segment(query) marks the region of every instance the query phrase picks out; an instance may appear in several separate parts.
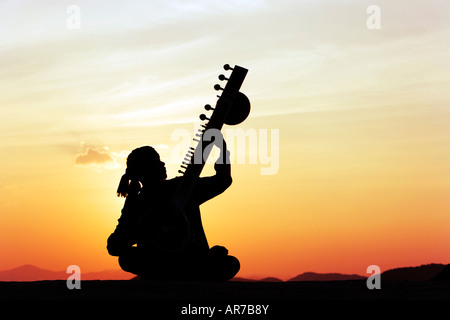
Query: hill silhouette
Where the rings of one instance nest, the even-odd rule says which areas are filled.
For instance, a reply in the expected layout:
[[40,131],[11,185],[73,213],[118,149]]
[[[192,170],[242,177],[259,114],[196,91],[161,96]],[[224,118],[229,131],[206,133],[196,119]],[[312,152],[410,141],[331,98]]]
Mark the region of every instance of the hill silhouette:
[[252,282],[282,282],[284,281],[280,279],[275,277],[268,277],[260,279],[253,279],[238,277],[235,277],[229,281],[235,281]]
[[[381,277],[382,281],[430,281],[443,271],[446,265],[442,264],[428,264],[415,267],[411,267],[397,268],[389,270],[382,272]],[[444,275],[441,276],[444,277]]]
[[4,271],[0,271],[0,280],[5,281],[27,281],[50,280],[58,280],[67,279],[69,275],[64,271],[51,271],[47,270],[31,265],[24,265],[19,267]]
[[[381,277],[382,281],[408,281],[412,282],[429,281],[446,281],[450,280],[450,264],[429,264],[413,267],[405,267],[392,269],[382,272]],[[0,281],[31,281],[54,280],[66,280],[70,275],[65,270],[59,271],[50,271],[29,264],[8,270],[0,271]],[[284,282],[307,281],[333,281],[356,280],[363,280],[368,277],[355,274],[327,273],[304,272],[286,281],[280,279],[275,277],[267,277],[260,279],[252,279],[240,277],[235,277],[230,281],[251,282]],[[128,280],[137,279],[139,278],[121,270],[107,270],[95,272],[88,272],[84,273],[82,269],[81,280]]]
[[351,274],[329,273],[322,273],[306,272],[301,274],[300,274],[295,277],[288,280],[289,281],[331,281],[354,280],[362,280],[368,278],[366,277],[355,274]]
[[[67,270],[59,271],[53,271],[47,270],[28,264],[10,270],[0,271],[0,281],[30,281],[53,280],[66,280],[71,275],[65,272]],[[96,272],[89,272],[83,273],[82,269],[81,278],[83,280],[127,280],[131,278],[130,274],[120,270],[107,270]]]

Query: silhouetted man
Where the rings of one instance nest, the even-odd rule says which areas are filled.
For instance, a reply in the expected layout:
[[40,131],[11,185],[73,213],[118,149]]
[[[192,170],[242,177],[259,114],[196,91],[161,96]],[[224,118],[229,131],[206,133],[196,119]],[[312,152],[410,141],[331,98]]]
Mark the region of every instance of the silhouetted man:
[[221,150],[220,157],[214,166],[216,172],[215,176],[199,178],[196,183],[190,200],[185,209],[186,216],[192,228],[192,235],[186,247],[180,252],[163,252],[141,244],[138,235],[138,228],[142,228],[142,214],[169,202],[183,177],[166,180],[167,176],[164,162],[160,160],[159,154],[150,146],[141,147],[132,151],[127,158],[127,169],[121,180],[118,190],[118,196],[126,197],[125,202],[119,222],[114,232],[109,237],[107,243],[107,249],[110,255],[119,257],[119,264],[123,270],[139,275],[143,279],[166,280],[191,280],[224,281],[233,278],[239,270],[240,266],[238,259],[228,255],[228,250],[220,246],[209,247],[202,224],[199,206],[206,201],[220,194],[228,188],[232,182],[229,158],[229,153],[224,142],[222,146],[218,145]]

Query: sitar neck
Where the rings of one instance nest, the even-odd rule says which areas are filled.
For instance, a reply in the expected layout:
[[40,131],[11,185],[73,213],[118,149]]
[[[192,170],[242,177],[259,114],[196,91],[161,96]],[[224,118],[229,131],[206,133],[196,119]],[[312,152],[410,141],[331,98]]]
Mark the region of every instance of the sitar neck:
[[224,70],[233,70],[229,78],[221,74],[218,79],[227,83],[223,88],[217,84],[214,86],[215,90],[223,92],[218,98],[214,109],[209,105],[204,106],[207,111],[213,111],[209,118],[204,114],[200,114],[200,119],[207,122],[201,124],[201,128],[194,139],[197,144],[195,148],[191,147],[188,152],[181,166],[184,171],[179,170],[183,177],[172,202],[180,211],[184,208],[191,195],[196,182],[200,175],[212,149],[212,141],[211,137],[214,136],[214,129],[220,131],[225,123],[233,125],[242,122],[247,117],[250,110],[250,104],[247,98],[239,91],[248,71],[248,70],[236,65],[233,69],[228,64],[224,65]]

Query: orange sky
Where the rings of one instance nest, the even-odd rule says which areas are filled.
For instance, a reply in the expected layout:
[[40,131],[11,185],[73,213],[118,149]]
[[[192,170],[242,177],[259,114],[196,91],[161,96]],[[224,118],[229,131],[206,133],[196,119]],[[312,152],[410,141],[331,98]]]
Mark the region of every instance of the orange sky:
[[[203,222],[210,245],[221,244],[241,260],[240,277],[274,276],[286,279],[307,271],[365,274],[367,266],[377,264],[383,269],[429,263],[450,263],[450,181],[449,6],[447,1],[377,1],[381,11],[381,29],[368,30],[366,8],[374,1],[356,1],[328,4],[305,1],[197,1],[187,5],[180,1],[109,1],[108,6],[77,0],[81,28],[71,29],[67,24],[71,14],[65,1],[3,1],[0,5],[0,82],[2,86],[0,117],[1,156],[0,161],[0,271],[28,263],[52,270],[64,270],[69,265],[78,264],[85,272],[118,268],[116,258],[108,256],[105,245],[118,220],[123,201],[114,195],[124,169],[126,155],[139,145],[155,145],[167,167],[169,177],[174,177],[180,165],[174,154],[189,147],[173,133],[193,133],[204,104],[216,102],[214,87],[223,63],[238,64],[250,70],[241,90],[252,100],[251,116],[238,127],[248,134],[256,133],[256,142],[246,149],[245,163],[238,163],[238,141],[232,151],[233,184],[225,193],[202,206]],[[262,150],[264,132],[275,148]],[[273,174],[261,174],[272,165]],[[272,129],[279,133],[278,139],[272,139]],[[271,163],[264,163],[263,155],[269,156]]]

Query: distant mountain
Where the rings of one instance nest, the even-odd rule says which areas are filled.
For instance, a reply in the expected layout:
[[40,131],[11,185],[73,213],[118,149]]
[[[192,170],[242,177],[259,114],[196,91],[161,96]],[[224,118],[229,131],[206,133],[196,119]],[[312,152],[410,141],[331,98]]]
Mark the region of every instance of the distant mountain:
[[[71,275],[63,271],[53,271],[47,270],[31,265],[25,265],[5,271],[0,271],[0,281],[29,281],[52,280],[65,280]],[[81,269],[81,280],[127,280],[132,278],[132,275],[120,270],[108,270],[97,272],[88,272],[84,273]]]
[[94,272],[82,273],[81,278],[83,280],[131,280],[134,276],[135,275],[121,270],[104,270],[102,271]]
[[51,271],[39,268],[35,266],[31,265],[24,265],[19,267],[10,270],[0,271],[0,281],[26,281],[49,280],[56,280],[67,279],[69,275],[62,271]]
[[381,281],[428,281],[434,278],[443,271],[446,265],[442,264],[428,264],[415,267],[410,267],[398,268],[389,270],[382,272],[381,277]]
[[235,277],[229,281],[235,281],[252,282],[282,282],[284,281],[278,278],[272,277],[268,277],[260,279],[251,279],[238,277]]
[[[396,268],[382,272],[381,277],[381,281],[446,281],[450,280],[450,264],[430,264],[414,267]],[[47,270],[31,265],[24,265],[19,267],[4,271],[0,271],[0,281],[29,281],[52,280],[66,280],[70,275],[65,270],[61,271],[53,271]],[[328,281],[351,280],[362,280],[367,279],[367,277],[355,274],[327,273],[323,273],[305,272],[287,281]],[[107,270],[96,272],[88,272],[84,273],[81,269],[81,280],[130,280],[136,277],[129,273],[119,270]],[[260,279],[252,279],[236,277],[230,281],[257,282],[283,282],[283,280],[273,277],[268,277]]]
[[275,277],[268,277],[264,278],[257,281],[264,282],[282,282],[284,281],[280,279]]
[[250,282],[254,282],[258,280],[252,279],[239,277],[235,277],[230,280],[231,281],[237,281]]
[[329,281],[352,280],[358,280],[367,279],[367,277],[362,276],[354,274],[348,275],[350,274],[330,273],[322,273],[307,272],[300,274],[293,278],[288,280],[289,281]]

